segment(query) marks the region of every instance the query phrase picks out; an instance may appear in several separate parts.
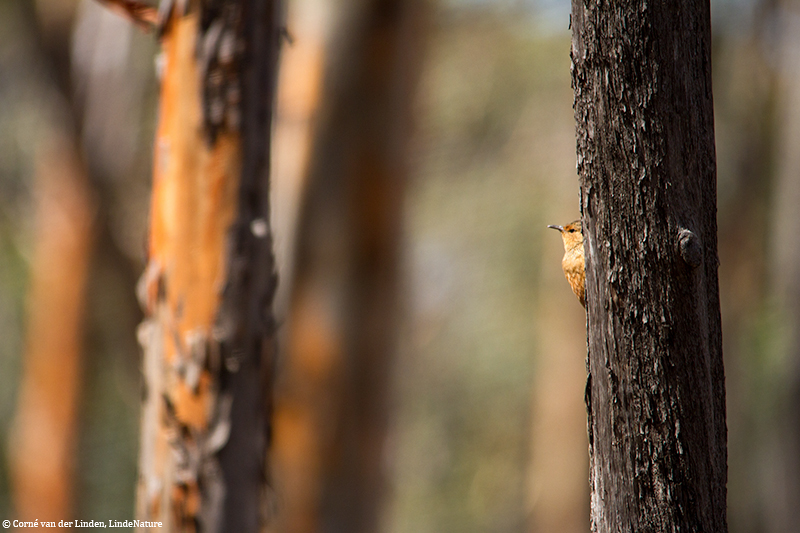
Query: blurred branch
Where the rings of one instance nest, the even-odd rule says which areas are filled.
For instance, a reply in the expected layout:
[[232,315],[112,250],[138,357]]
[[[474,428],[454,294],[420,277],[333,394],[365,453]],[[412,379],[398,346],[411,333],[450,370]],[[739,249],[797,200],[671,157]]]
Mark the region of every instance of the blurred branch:
[[153,30],[156,26],[158,22],[158,10],[150,5],[134,0],[96,0],[100,3],[103,4],[112,11],[126,18],[135,24],[141,29],[148,32]]

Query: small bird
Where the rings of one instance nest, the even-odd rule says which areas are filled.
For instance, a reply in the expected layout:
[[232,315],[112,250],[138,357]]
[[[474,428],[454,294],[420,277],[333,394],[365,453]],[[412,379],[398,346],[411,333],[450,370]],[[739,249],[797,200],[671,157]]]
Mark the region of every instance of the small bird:
[[585,308],[585,270],[584,253],[582,229],[580,220],[577,220],[565,226],[549,225],[547,227],[560,231],[563,241],[565,252],[562,261],[562,267],[565,276],[573,291],[581,303]]

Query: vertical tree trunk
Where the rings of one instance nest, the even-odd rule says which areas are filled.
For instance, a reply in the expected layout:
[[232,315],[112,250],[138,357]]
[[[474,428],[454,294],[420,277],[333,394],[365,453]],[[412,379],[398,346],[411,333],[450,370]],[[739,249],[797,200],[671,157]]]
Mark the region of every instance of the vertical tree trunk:
[[269,437],[270,376],[274,350],[274,322],[270,308],[276,284],[268,202],[268,152],[278,33],[274,0],[219,0],[201,3],[162,2],[163,75],[156,142],[148,266],[140,284],[140,295],[148,316],[139,331],[144,351],[145,397],[143,406],[137,515],[140,520],[162,523],[165,531],[258,531],[262,523],[266,485],[266,449]]
[[85,167],[76,154],[74,138],[65,131],[55,131],[38,149],[36,176],[36,245],[28,307],[27,343],[11,452],[16,517],[24,521],[58,521],[72,518],[74,485],[73,474],[82,361],[85,290],[91,254],[94,208],[92,195]]
[[[389,412],[390,377],[396,349],[402,210],[408,168],[407,157],[412,98],[421,55],[421,3],[414,0],[371,0],[365,3],[357,35],[352,44],[355,59],[351,79],[338,98],[331,123],[329,151],[339,146],[345,156],[340,160],[342,205],[349,237],[346,243],[348,268],[344,280],[347,292],[343,301],[347,314],[342,331],[346,357],[343,368],[345,381],[334,439],[334,455],[325,485],[323,508],[329,528],[356,533],[378,531],[380,505],[385,494],[384,443]],[[315,163],[323,165],[330,155],[322,155]],[[343,137],[340,127],[350,134]]]
[[283,393],[276,411],[276,455],[287,490],[283,517],[285,532],[333,531],[366,532],[378,530],[380,505],[384,491],[383,446],[388,416],[390,380],[398,322],[399,258],[412,96],[420,59],[422,3],[415,0],[366,0],[347,4],[354,14],[347,27],[340,53],[330,59],[324,113],[314,145],[309,180],[309,192],[301,223],[295,283],[293,289]]
[[800,44],[800,23],[796,17],[798,6],[794,0],[778,2],[777,11],[794,15],[785,19],[779,40],[780,76],[780,90],[779,97],[781,113],[777,120],[774,193],[770,213],[770,296],[777,308],[773,311],[778,318],[772,326],[773,341],[781,352],[772,354],[776,361],[773,380],[772,401],[776,411],[763,417],[773,423],[765,431],[768,448],[765,453],[768,457],[763,499],[766,531],[773,533],[787,533],[797,530],[800,519],[800,334],[800,244],[798,206],[800,199],[800,154],[797,149],[797,140],[800,133],[800,67],[797,61],[797,51]]
[[708,1],[692,0],[655,4],[640,0],[620,4],[572,1],[572,52],[578,161],[585,239],[589,358],[588,403],[593,532],[623,531],[726,531],[726,435],[724,376],[722,360],[716,249],[716,184],[710,60],[710,19]]
[[[586,452],[587,440],[582,393],[585,374],[585,339],[575,333],[583,330],[585,323],[583,309],[567,287],[561,287],[563,276],[560,265],[554,262],[552,270],[543,268],[543,284],[566,289],[562,291],[543,290],[538,298],[540,311],[537,317],[538,348],[532,410],[529,502],[530,510],[528,532],[533,533],[586,533],[589,524]],[[549,260],[563,250],[561,243],[553,239],[552,254],[547,254]]]

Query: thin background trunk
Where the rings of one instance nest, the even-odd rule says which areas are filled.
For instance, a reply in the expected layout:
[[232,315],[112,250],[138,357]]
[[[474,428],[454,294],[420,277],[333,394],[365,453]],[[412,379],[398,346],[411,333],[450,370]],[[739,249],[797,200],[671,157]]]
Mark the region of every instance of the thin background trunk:
[[[31,11],[27,13],[32,28],[37,30],[33,56],[26,59],[38,63],[45,75],[36,77],[37,88],[49,101],[42,106],[47,132],[36,139],[33,193],[35,227],[30,286],[27,297],[26,339],[18,401],[9,448],[10,469],[13,482],[14,518],[25,521],[57,521],[71,518],[75,510],[75,451],[77,447],[84,349],[84,331],[86,320],[87,280],[90,272],[95,233],[96,200],[86,163],[80,157],[78,119],[71,112],[70,87],[65,74],[69,69],[68,53],[56,53],[47,45],[54,41],[64,44],[68,35],[70,18],[45,28],[34,25],[48,22],[47,17],[35,22]],[[53,33],[46,40],[43,32],[47,29]]]
[[[112,276],[102,276],[99,263],[120,258],[117,249],[107,243],[111,241],[106,209],[113,199],[111,182],[118,184],[134,156],[130,145],[119,142],[130,131],[114,126],[136,121],[130,113],[120,112],[119,101],[139,101],[141,81],[113,91],[114,74],[127,57],[126,25],[113,39],[94,24],[94,41],[115,59],[97,70],[74,22],[82,23],[91,8],[102,9],[92,4],[76,11],[76,2],[41,0],[35,4],[24,4],[21,19],[12,22],[30,33],[29,40],[23,37],[16,61],[26,62],[32,73],[15,72],[15,83],[25,83],[24,77],[30,77],[26,90],[41,97],[40,109],[27,115],[35,124],[39,113],[42,131],[27,133],[35,136],[34,153],[35,248],[31,270],[24,369],[9,452],[16,517],[22,520],[69,520],[85,509],[87,465],[81,461],[80,452],[86,445],[85,427],[91,424],[83,406],[96,381],[83,369],[92,367],[98,352],[92,337],[99,330],[107,331],[94,314],[90,279],[104,278],[103,290],[113,294],[114,283],[127,274],[123,266]],[[114,363],[126,352],[124,347],[116,346],[116,353],[103,353],[103,360]],[[106,127],[103,147],[94,144],[93,132]],[[115,509],[117,493],[106,494],[106,508]],[[95,91],[90,102],[85,93],[88,86],[114,92]],[[80,44],[70,48],[73,35]],[[19,9],[9,2],[10,13]],[[104,165],[110,159],[117,165]],[[113,150],[110,156],[102,148]]]
[[[529,492],[530,520],[528,530],[532,533],[584,533],[588,528],[587,439],[583,398],[583,389],[585,382],[585,338],[579,334],[585,326],[584,310],[563,280],[560,263],[542,267],[542,284],[545,289],[540,292],[539,315],[537,321],[537,331],[540,341],[534,384],[532,389],[531,460],[529,468]],[[564,252],[560,239],[554,238],[544,246],[551,245],[544,257],[550,260]],[[553,287],[561,287],[562,291],[546,290]]]
[[68,520],[73,516],[74,466],[82,366],[85,293],[91,255],[94,212],[92,195],[85,167],[76,154],[74,138],[63,131],[54,131],[39,149],[35,191],[36,205],[36,246],[28,304],[27,341],[24,370],[12,444],[12,468],[14,483],[15,517],[23,521],[53,521]]
[[776,122],[774,197],[770,212],[769,257],[771,273],[770,295],[776,307],[773,312],[776,319],[770,321],[775,344],[779,347],[773,355],[776,359],[771,390],[776,413],[766,419],[772,422],[767,428],[767,440],[765,478],[763,498],[766,530],[772,533],[788,533],[797,530],[800,519],[800,218],[797,213],[800,197],[800,152],[797,145],[800,140],[800,37],[800,4],[793,0],[780,1],[773,15],[782,17],[777,49],[779,61],[779,103],[782,111]]
[[352,18],[344,23],[336,55],[328,61],[320,122],[313,147],[308,194],[302,214],[287,344],[287,357],[276,408],[276,470],[287,489],[281,522],[284,532],[333,531],[366,532],[379,529],[380,505],[385,494],[384,443],[389,412],[390,379],[396,347],[402,211],[405,190],[412,96],[419,69],[424,8],[415,0],[370,0],[346,5]]
[[579,170],[586,253],[589,360],[588,402],[593,531],[726,531],[726,422],[717,272],[716,223],[716,187],[710,53],[710,10],[707,0],[688,0],[659,4],[637,1],[621,4],[572,2],[572,52]]

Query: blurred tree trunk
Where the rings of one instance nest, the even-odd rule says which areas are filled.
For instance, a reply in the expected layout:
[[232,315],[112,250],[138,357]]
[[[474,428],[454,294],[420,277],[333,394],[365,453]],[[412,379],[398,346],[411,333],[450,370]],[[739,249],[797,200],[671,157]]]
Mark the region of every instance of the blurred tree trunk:
[[[311,410],[325,403],[326,384],[318,381],[314,372],[304,372],[299,368],[300,362],[289,356],[290,344],[288,334],[292,331],[290,310],[301,212],[308,188],[309,168],[320,104],[323,97],[322,76],[328,53],[325,36],[330,30],[332,16],[315,0],[294,1],[288,5],[287,22],[293,42],[282,50],[278,89],[273,149],[272,212],[277,264],[281,282],[276,294],[275,309],[278,321],[290,323],[279,332],[281,369],[276,378],[274,425],[275,437],[271,458],[271,468],[282,505],[268,531],[313,531],[318,518],[315,496],[318,492],[320,447],[320,421],[310,419]],[[283,394],[291,389],[291,399]]]
[[[87,298],[87,286],[95,237],[96,199],[86,164],[80,155],[79,133],[73,124],[81,122],[70,113],[70,86],[64,73],[69,71],[68,39],[73,8],[62,4],[59,18],[54,21],[43,1],[36,19],[31,5],[7,6],[12,21],[31,33],[20,44],[21,53],[45,71],[26,74],[34,80],[26,89],[45,97],[43,107],[44,124],[36,126],[45,132],[36,140],[33,172],[34,244],[26,311],[26,338],[18,400],[9,446],[10,471],[12,476],[15,518],[24,521],[58,521],[74,517],[75,497],[76,450],[78,443]],[[58,55],[49,44],[55,41],[62,45]]]
[[322,105],[323,118],[313,149],[308,197],[303,211],[291,307],[288,358],[284,372],[281,399],[276,411],[276,456],[287,490],[281,530],[294,533],[327,530],[357,532],[377,531],[379,524],[379,505],[384,494],[384,444],[389,406],[390,376],[393,363],[398,323],[399,258],[412,96],[419,68],[423,12],[421,2],[401,0],[371,0],[348,6],[355,13],[343,31],[346,42],[330,62],[326,82],[327,96]]
[[296,0],[287,5],[286,26],[290,28],[291,45],[282,48],[278,83],[274,135],[272,146],[273,157],[271,183],[272,226],[275,237],[275,252],[280,282],[275,298],[275,315],[280,322],[288,313],[302,203],[307,191],[311,153],[322,94],[322,78],[328,52],[326,45],[333,17],[328,9],[322,9],[322,0]]
[[775,127],[782,110],[778,106],[779,82],[771,44],[775,38],[773,22],[778,15],[776,0],[760,0],[754,4],[753,18],[747,32],[720,32],[714,36],[714,96],[718,154],[719,198],[718,221],[721,307],[727,396],[728,450],[728,518],[731,532],[765,531],[765,522],[773,513],[765,510],[765,503],[777,501],[775,495],[762,496],[768,484],[763,481],[775,464],[773,451],[764,445],[774,436],[777,420],[765,410],[776,390],[764,382],[769,374],[765,367],[770,355],[759,340],[776,335],[775,328],[782,328],[780,321],[774,321],[770,304],[767,248],[774,183],[774,158],[780,137]]
[[165,531],[259,531],[263,524],[267,486],[266,454],[269,437],[270,382],[275,346],[271,306],[276,284],[268,201],[268,171],[271,110],[279,37],[276,2],[269,0],[221,0],[196,4],[162,1],[163,59],[158,130],[156,135],[148,265],[140,283],[140,294],[147,316],[138,333],[144,350],[145,396],[143,402],[137,518],[162,522]]
[[707,1],[685,1],[655,5],[642,1],[623,4],[572,2],[572,60],[585,243],[589,355],[589,375],[586,394],[589,422],[592,531],[726,531],[726,435],[724,374],[722,361],[716,249],[716,187],[710,57],[710,9]]
[[77,156],[74,138],[57,129],[38,149],[35,179],[36,224],[35,249],[28,302],[27,342],[11,452],[16,518],[25,521],[53,521],[68,520],[73,516],[74,462],[77,428],[86,283],[90,263],[94,212],[92,195],[85,167]]
[[797,530],[800,519],[800,332],[800,222],[797,205],[800,200],[800,152],[797,147],[800,140],[800,57],[798,53],[800,42],[799,3],[791,0],[778,3],[783,25],[779,43],[780,108],[782,112],[776,124],[775,182],[770,238],[771,295],[777,307],[774,315],[777,319],[772,332],[778,340],[772,391],[774,404],[776,408],[769,431],[769,441],[766,453],[769,458],[766,488],[764,496],[764,513],[767,530],[771,533],[787,533]]
[[[529,531],[533,533],[582,533],[588,531],[588,490],[587,441],[583,392],[585,381],[586,338],[581,334],[585,327],[585,312],[567,286],[562,287],[563,277],[560,265],[555,262],[542,268],[542,285],[544,289],[540,293],[536,323],[540,341],[533,390],[530,479],[529,493],[530,519]],[[546,244],[554,244],[552,254],[544,254],[550,258],[559,257],[563,250],[560,240],[553,239]],[[550,291],[549,287],[566,288],[562,291]]]

